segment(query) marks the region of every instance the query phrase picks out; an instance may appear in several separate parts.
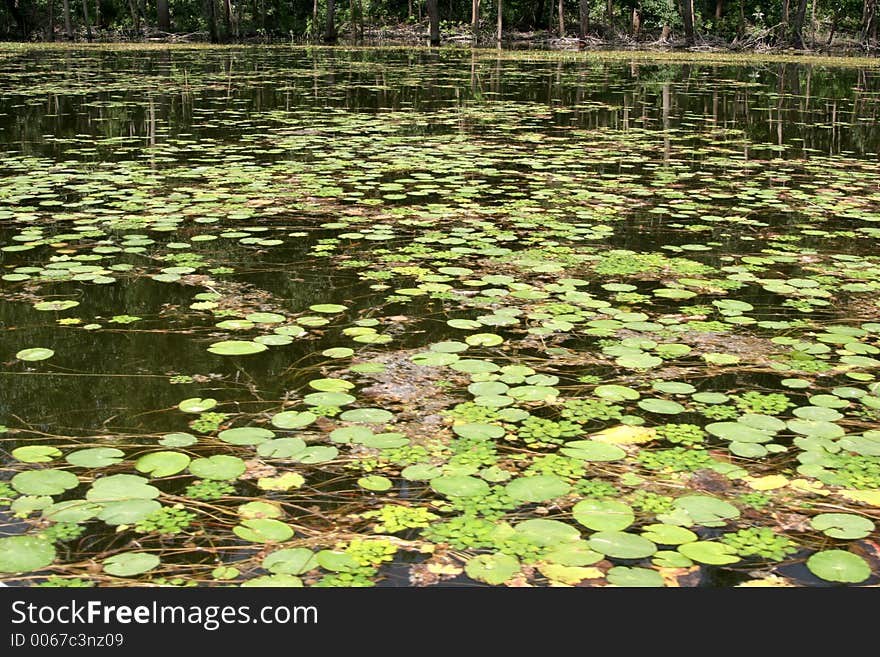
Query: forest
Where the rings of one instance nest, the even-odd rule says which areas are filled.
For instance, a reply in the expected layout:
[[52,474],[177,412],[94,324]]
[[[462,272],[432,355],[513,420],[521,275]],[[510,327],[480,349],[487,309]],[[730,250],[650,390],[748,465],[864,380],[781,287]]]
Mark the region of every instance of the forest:
[[670,45],[688,47],[749,49],[788,48],[827,49],[834,46],[852,49],[877,47],[878,0],[620,0],[334,0],[4,0],[0,6],[0,39],[22,41],[86,41],[201,40],[215,43],[324,41],[426,41],[435,46],[446,40],[484,45],[517,41],[542,45]]

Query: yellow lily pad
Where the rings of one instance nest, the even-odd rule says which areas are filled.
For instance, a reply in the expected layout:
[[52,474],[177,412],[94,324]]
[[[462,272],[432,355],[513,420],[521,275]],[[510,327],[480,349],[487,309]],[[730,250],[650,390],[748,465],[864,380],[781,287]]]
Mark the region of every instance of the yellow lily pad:
[[591,436],[592,439],[601,442],[612,444],[638,444],[650,442],[656,438],[656,429],[637,426],[619,425],[602,431]]

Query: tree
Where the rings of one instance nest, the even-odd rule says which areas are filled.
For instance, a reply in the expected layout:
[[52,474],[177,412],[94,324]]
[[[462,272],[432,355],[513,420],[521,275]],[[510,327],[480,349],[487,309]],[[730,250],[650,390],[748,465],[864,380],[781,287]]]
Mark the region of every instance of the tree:
[[807,0],[799,0],[799,2],[793,19],[791,25],[791,44],[796,48],[802,49],[804,47],[803,36],[803,25],[806,13]]
[[337,39],[337,36],[335,24],[335,0],[327,0],[327,6],[326,25],[324,37],[325,42],[330,43],[335,43]]
[[680,0],[681,11],[682,19],[684,26],[686,42],[688,46],[693,46],[695,43],[694,16],[693,9],[693,0]]
[[564,0],[558,0],[558,12],[559,34],[560,38],[564,38],[565,36],[564,6]]
[[168,0],[157,0],[157,24],[160,31],[166,32],[170,32],[170,16]]
[[439,46],[441,41],[440,36],[440,24],[438,0],[426,0],[427,14],[428,14],[430,30],[430,46]]
[[479,36],[480,6],[480,0],[472,0],[471,5],[471,20],[473,40],[475,44],[478,42]]
[[63,0],[63,13],[64,17],[65,31],[67,35],[68,40],[73,41],[74,37],[73,29],[72,24],[70,6],[70,0]]
[[579,0],[579,31],[578,33],[579,39],[584,40],[589,30],[589,0]]
[[91,25],[88,12],[88,0],[82,0],[82,5],[84,22],[86,27],[87,39],[88,43],[92,41],[92,34]]
[[[219,34],[217,25],[216,4],[216,0],[206,0],[205,13],[208,26],[209,36],[211,43],[219,43]],[[129,0],[133,3],[134,3],[134,0]]]
[[47,31],[47,40],[51,42],[55,41],[55,18],[54,14],[55,6],[55,0],[47,0],[48,8]]
[[502,39],[503,17],[503,7],[502,0],[497,0],[497,31],[496,40],[499,48],[501,47]]
[[867,43],[873,31],[876,37],[877,11],[878,0],[864,0],[861,33],[861,39],[862,43]]

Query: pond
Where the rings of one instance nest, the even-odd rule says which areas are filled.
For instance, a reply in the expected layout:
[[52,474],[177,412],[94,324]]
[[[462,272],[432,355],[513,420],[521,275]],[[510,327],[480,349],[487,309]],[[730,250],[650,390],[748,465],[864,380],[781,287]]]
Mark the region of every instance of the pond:
[[313,47],[159,48],[0,48],[0,537],[0,581],[17,586],[842,586],[880,583],[880,301],[879,69],[818,62],[654,61],[642,55]]

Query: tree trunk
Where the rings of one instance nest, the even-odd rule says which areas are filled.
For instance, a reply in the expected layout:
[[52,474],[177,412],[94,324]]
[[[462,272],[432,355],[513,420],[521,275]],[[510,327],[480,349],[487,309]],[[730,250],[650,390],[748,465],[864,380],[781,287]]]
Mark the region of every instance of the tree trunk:
[[47,40],[54,43],[55,37],[55,0],[48,0],[48,19]]
[[159,31],[168,32],[170,31],[170,16],[168,0],[157,0],[157,22]]
[[715,16],[716,22],[721,20],[723,13],[723,0],[716,0]]
[[225,36],[226,40],[230,40],[232,35],[232,13],[231,0],[223,0],[223,9],[224,13],[223,18],[224,18]]
[[472,14],[471,19],[473,42],[477,43],[479,39],[480,2],[480,0],[472,0]]
[[688,46],[693,46],[695,43],[694,18],[693,9],[693,0],[681,0],[681,13],[684,26],[686,42]]
[[324,38],[325,42],[330,43],[336,43],[337,37],[335,23],[335,0],[327,0],[327,5],[326,9],[327,13],[326,20],[326,26]]
[[74,34],[72,24],[70,8],[70,0],[63,0],[63,9],[65,29],[67,36],[68,40],[73,41],[74,39]]
[[429,19],[430,33],[429,41],[431,46],[439,46],[441,41],[440,34],[440,22],[438,0],[426,0],[428,19]]
[[206,13],[206,17],[208,25],[209,36],[211,43],[219,43],[219,36],[217,23],[216,0],[207,0]]
[[136,0],[130,0],[128,2],[134,30],[137,35],[140,31],[140,17],[137,6]]
[[865,0],[864,3],[861,33],[861,41],[864,43],[868,43],[870,36],[871,38],[872,31],[875,32],[876,22],[877,0]]
[[791,43],[795,48],[802,49],[804,48],[803,36],[803,27],[806,11],[807,0],[799,0],[797,8],[791,27]]
[[319,5],[318,0],[313,0],[312,28],[315,35],[316,35],[318,31]]
[[499,48],[501,47],[502,39],[503,17],[503,7],[502,0],[497,0],[497,31],[496,40]]
[[560,38],[565,38],[565,32],[564,9],[564,0],[559,0],[558,5],[558,14],[559,34]]
[[586,36],[589,31],[589,0],[580,0],[579,5],[579,39],[585,40]]
[[610,35],[613,25],[613,5],[612,0],[607,0],[606,5],[605,20],[608,31]]
[[632,9],[632,30],[633,36],[637,39],[639,36],[641,22],[637,6]]
[[92,40],[92,31],[88,13],[88,4],[87,0],[83,0],[83,16],[86,29],[87,40],[90,44]]

